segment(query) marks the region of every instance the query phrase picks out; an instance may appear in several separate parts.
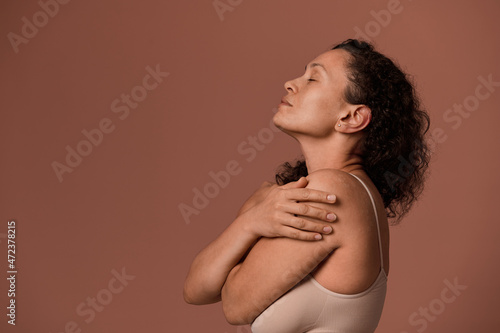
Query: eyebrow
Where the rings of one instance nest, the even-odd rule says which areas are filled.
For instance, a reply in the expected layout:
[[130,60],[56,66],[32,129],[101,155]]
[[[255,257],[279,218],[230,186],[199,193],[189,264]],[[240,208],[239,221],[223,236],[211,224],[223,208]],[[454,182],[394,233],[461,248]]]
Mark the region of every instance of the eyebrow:
[[[323,68],[324,71],[327,72],[325,67],[322,64],[318,63],[312,63],[309,65],[311,68],[315,67],[319,67]],[[305,69],[306,71],[308,66],[306,64]]]

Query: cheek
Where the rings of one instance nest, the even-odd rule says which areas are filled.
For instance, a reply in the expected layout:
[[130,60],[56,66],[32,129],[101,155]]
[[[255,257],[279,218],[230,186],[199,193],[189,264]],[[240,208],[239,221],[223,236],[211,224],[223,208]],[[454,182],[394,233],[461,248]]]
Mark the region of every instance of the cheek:
[[321,90],[317,90],[307,95],[302,101],[301,106],[308,111],[308,113],[315,117],[331,117],[335,108],[336,103],[334,102],[333,97],[330,92],[325,91]]

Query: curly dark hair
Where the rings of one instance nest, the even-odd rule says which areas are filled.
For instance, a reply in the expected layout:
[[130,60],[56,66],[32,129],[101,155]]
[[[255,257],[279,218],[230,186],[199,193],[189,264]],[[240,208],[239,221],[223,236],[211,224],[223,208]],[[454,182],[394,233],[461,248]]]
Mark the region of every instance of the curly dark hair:
[[[344,99],[351,104],[365,104],[371,109],[372,117],[370,124],[363,130],[366,134],[363,144],[363,168],[381,194],[388,217],[392,219],[391,225],[397,224],[410,209],[418,197],[422,193],[430,158],[430,150],[424,139],[424,135],[428,131],[430,124],[429,116],[421,107],[419,99],[409,77],[389,58],[376,51],[370,43],[354,39],[349,39],[335,46],[330,50],[341,49],[351,54],[347,64],[349,83],[344,92]],[[300,159],[293,165],[288,162],[283,163],[274,177],[279,186],[308,175],[305,159]]]

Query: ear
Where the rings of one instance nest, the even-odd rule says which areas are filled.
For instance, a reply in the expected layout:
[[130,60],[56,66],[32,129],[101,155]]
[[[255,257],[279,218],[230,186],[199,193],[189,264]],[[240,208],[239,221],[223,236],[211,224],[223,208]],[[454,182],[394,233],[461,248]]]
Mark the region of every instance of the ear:
[[351,109],[346,112],[336,123],[336,130],[342,133],[354,133],[363,130],[370,122],[372,118],[371,109],[365,105],[353,105]]

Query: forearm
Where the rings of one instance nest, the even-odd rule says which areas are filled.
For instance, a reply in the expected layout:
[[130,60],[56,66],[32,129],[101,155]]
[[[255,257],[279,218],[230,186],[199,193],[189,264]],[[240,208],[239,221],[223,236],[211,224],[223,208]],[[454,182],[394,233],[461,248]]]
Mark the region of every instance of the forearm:
[[231,270],[222,289],[221,294],[225,316],[229,323],[236,325],[250,324],[261,312],[300,281],[309,273],[315,269],[336,247],[335,243],[331,239],[314,242],[307,242],[284,238],[261,238],[252,249],[243,263],[239,264]]
[[221,300],[220,293],[228,274],[231,270],[257,241],[259,237],[252,233],[248,230],[244,216],[238,216],[220,235],[196,256],[191,266],[184,285],[184,297],[187,302],[193,304],[205,304],[217,302]]

